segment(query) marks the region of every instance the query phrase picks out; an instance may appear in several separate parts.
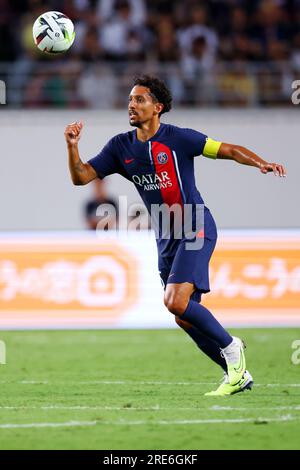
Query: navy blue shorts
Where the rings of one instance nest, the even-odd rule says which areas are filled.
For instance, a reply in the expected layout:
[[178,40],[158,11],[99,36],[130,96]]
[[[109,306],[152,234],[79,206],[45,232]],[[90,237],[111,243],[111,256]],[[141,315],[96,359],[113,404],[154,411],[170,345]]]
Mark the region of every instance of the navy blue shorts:
[[201,300],[201,295],[210,291],[209,278],[209,262],[215,247],[217,241],[216,239],[204,238],[204,243],[201,249],[193,250],[186,250],[186,240],[180,240],[178,246],[175,256],[171,257],[159,257],[159,263],[158,261],[160,275],[164,288],[169,283],[182,283],[187,282],[192,284],[195,286],[195,290],[191,298],[198,302]]

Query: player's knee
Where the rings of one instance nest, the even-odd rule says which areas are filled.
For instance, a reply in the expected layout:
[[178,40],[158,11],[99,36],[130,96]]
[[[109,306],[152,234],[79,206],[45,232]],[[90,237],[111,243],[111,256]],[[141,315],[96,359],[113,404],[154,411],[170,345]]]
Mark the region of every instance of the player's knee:
[[175,321],[177,325],[181,328],[185,330],[187,330],[193,326],[189,323],[183,320],[182,321],[180,317],[176,315],[175,317]]
[[169,311],[173,314],[177,316],[181,316],[185,311],[187,307],[188,302],[181,296],[174,294],[172,295],[166,296],[164,300],[165,305]]

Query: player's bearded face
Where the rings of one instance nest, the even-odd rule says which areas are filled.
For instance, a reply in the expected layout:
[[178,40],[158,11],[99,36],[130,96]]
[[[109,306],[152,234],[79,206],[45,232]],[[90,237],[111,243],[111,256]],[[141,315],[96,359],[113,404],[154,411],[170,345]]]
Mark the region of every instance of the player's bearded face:
[[153,99],[148,88],[140,86],[135,86],[132,90],[129,97],[128,111],[129,117],[129,122],[131,126],[137,127],[141,127],[143,123],[144,123],[152,119],[155,114],[157,115],[156,104],[157,104]]

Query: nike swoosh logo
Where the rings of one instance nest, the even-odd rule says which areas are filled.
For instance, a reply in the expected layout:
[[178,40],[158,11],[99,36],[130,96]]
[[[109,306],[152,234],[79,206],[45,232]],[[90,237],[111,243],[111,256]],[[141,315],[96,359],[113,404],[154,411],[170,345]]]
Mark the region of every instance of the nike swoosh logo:
[[125,159],[125,164],[128,164],[132,162],[133,161],[134,161],[133,157],[132,159]]
[[175,274],[176,273],[172,273],[168,276],[169,278]]
[[242,352],[241,352],[239,364],[237,368],[234,367],[234,370],[238,373],[239,373],[243,370],[244,366],[244,363],[243,356]]

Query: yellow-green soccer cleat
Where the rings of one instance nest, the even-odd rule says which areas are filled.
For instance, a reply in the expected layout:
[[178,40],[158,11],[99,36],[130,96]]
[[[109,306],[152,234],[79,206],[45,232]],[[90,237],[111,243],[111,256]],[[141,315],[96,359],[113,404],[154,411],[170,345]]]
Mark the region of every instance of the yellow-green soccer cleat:
[[215,390],[210,392],[205,393],[205,396],[226,396],[235,394],[247,390],[251,390],[253,385],[253,379],[250,373],[246,370],[243,377],[238,384],[234,385],[230,385],[228,376],[226,373],[224,379],[220,386]]
[[239,338],[233,336],[233,340],[231,344],[225,348],[221,350],[221,355],[222,354],[227,364],[228,376],[229,380],[229,384],[233,386],[239,384],[243,377],[246,370],[246,362],[244,353],[245,345],[243,341]]

